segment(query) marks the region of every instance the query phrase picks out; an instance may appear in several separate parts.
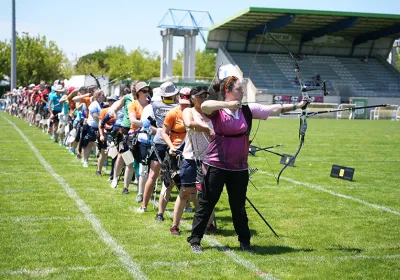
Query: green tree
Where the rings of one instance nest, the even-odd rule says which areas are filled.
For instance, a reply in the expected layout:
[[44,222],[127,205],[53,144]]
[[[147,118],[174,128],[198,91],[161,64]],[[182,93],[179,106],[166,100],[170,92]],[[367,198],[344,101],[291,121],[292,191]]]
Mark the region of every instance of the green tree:
[[184,55],[183,54],[183,50],[178,50],[178,51],[176,54],[176,58],[177,59],[173,60],[173,71],[172,75],[182,77],[183,73],[183,59]]
[[[54,41],[47,41],[46,36],[31,36],[27,33],[23,33],[21,37],[18,33],[16,37],[17,63],[17,85],[26,85],[32,83],[38,84],[42,79],[49,83],[59,78],[65,77],[67,68],[64,66],[68,64],[68,60],[62,51],[58,47]],[[10,76],[11,68],[11,42],[6,40],[1,42],[0,43],[0,77],[2,80],[6,76]]]
[[214,51],[212,51],[204,49],[203,51],[197,50],[196,53],[196,77],[213,77],[215,74],[216,54]]

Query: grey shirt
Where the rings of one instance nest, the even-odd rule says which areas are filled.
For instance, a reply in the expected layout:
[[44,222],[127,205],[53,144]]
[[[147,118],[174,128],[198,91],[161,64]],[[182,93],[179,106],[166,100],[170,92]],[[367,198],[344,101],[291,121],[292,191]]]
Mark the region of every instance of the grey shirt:
[[169,111],[177,106],[179,104],[167,104],[161,101],[156,101],[152,103],[153,110],[156,122],[157,128],[157,133],[155,137],[154,138],[154,143],[157,144],[166,144],[164,140],[162,139],[161,134],[162,129],[165,117]]

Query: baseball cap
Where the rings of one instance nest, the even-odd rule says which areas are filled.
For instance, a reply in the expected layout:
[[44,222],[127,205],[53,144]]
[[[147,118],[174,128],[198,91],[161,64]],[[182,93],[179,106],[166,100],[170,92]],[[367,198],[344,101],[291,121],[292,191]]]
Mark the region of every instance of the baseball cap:
[[118,101],[119,100],[118,96],[114,95],[110,95],[112,96],[108,96],[107,99],[108,100]]
[[68,88],[68,93],[70,93],[76,89],[76,88],[72,86]]
[[138,92],[142,89],[146,87],[149,87],[149,85],[144,82],[140,82],[136,84],[135,87],[136,92]]
[[190,104],[190,90],[191,92],[190,88],[185,87],[183,88],[179,91],[179,104]]
[[205,93],[209,94],[208,89],[208,87],[204,86],[197,86],[193,88],[192,88],[190,92],[191,97],[200,95],[204,93]]

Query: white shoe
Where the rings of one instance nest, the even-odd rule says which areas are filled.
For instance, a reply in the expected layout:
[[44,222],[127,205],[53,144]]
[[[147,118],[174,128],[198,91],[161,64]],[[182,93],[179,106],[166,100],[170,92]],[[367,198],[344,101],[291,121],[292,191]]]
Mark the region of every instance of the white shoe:
[[111,188],[117,188],[118,183],[118,179],[113,179],[111,183]]
[[137,209],[137,213],[142,213],[147,212],[147,208],[138,207],[140,208]]

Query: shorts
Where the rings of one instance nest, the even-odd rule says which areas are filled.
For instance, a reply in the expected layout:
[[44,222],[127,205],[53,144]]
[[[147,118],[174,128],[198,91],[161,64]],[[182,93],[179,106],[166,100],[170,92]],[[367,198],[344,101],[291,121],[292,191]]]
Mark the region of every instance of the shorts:
[[51,122],[54,123],[59,123],[59,119],[58,114],[61,112],[59,111],[53,111],[53,115],[54,115],[52,119],[51,117]]
[[109,132],[108,134],[108,132],[104,132],[104,141],[100,141],[100,133],[98,133],[98,137],[96,141],[97,141],[97,146],[99,150],[103,150],[102,149],[106,150],[108,146],[107,140]]
[[95,142],[97,138],[98,132],[98,128],[93,127],[89,126],[88,125],[87,136],[88,142]]
[[[165,144],[155,144],[155,148],[161,161],[164,161],[165,156],[168,146]],[[155,161],[159,161],[155,153],[155,151],[153,151],[150,156],[150,160]]]
[[197,183],[196,176],[197,178],[197,165],[195,160],[190,160],[184,159],[181,164],[180,171],[181,185],[188,187],[192,186]]
[[134,154],[136,161],[144,165],[148,165],[147,152],[148,154],[148,146],[146,143],[138,142],[137,143],[135,148],[135,152]]

